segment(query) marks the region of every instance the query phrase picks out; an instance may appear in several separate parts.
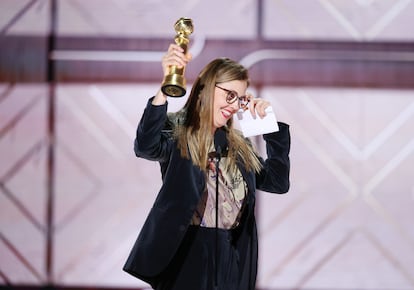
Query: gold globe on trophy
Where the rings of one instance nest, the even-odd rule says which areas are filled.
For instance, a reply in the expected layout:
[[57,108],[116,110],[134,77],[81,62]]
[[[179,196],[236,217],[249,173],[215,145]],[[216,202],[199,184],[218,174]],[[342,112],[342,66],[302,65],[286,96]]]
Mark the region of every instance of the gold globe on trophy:
[[[164,78],[163,83],[161,89],[164,94],[168,96],[175,97],[183,97],[186,93],[186,81],[184,75],[185,69],[175,66],[171,66],[169,69],[169,73]],[[183,48],[185,54],[187,52],[189,41],[189,36],[193,31],[193,24],[191,19],[182,17],[175,22],[174,28],[177,33],[174,40],[176,44]]]

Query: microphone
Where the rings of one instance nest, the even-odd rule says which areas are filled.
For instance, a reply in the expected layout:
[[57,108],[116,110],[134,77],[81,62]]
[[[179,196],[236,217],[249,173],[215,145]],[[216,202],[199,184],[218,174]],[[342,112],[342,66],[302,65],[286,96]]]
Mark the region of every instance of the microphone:
[[216,153],[216,157],[220,160],[221,157],[226,155],[227,148],[228,144],[225,130],[221,128],[217,128],[214,135],[214,145]]
[[227,150],[228,144],[225,130],[222,128],[217,128],[214,134],[214,142],[215,152],[212,152],[215,158],[216,181],[215,212],[215,255],[216,263],[214,277],[214,290],[219,290],[218,283],[218,271],[219,273],[218,264],[219,257],[218,230],[218,223],[219,201],[219,184],[220,174],[219,165],[221,157],[227,155]]

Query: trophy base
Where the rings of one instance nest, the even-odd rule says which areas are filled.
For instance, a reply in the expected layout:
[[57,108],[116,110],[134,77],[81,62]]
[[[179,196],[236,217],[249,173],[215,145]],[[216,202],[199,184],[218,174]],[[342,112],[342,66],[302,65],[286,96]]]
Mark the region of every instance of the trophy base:
[[163,85],[161,89],[164,94],[171,97],[181,97],[185,95],[186,94],[186,90],[183,88],[177,85]]
[[185,95],[186,93],[185,85],[185,81],[183,77],[181,75],[175,74],[171,74],[173,75],[168,75],[166,76],[161,88],[162,92],[166,95],[172,97],[181,97]]

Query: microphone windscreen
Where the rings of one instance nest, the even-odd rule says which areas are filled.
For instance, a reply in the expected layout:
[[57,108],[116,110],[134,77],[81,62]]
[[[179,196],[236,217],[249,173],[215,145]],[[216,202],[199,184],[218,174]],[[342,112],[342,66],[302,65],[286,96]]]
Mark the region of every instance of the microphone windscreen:
[[226,133],[224,129],[220,128],[217,128],[214,135],[214,143],[215,149],[218,154],[221,154],[227,147],[227,142]]

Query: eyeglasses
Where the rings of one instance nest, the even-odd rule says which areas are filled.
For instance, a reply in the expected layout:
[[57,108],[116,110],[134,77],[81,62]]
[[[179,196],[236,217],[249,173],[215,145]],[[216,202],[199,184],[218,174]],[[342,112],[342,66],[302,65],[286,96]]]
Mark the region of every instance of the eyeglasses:
[[238,93],[235,91],[226,89],[221,87],[217,85],[214,85],[218,88],[226,92],[227,93],[226,98],[226,102],[229,104],[231,104],[238,100],[239,106],[239,108],[245,111],[248,109],[248,105],[250,101],[250,97],[246,96],[238,96]]

